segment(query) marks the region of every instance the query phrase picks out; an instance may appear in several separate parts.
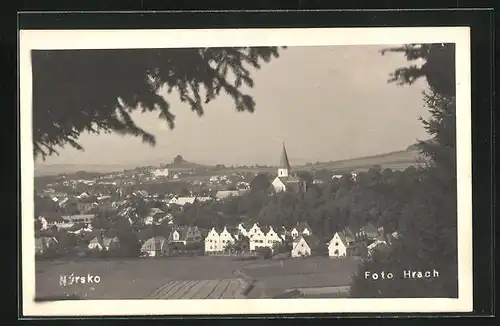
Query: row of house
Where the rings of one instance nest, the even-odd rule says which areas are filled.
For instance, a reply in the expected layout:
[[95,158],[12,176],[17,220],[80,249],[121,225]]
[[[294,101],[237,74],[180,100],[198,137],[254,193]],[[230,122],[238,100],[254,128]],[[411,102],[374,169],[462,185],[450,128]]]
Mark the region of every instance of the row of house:
[[240,223],[234,227],[225,226],[222,228],[213,227],[208,233],[205,239],[205,253],[214,253],[223,252],[229,244],[233,244],[237,241],[245,240],[242,242],[247,244],[248,250],[253,251],[261,247],[266,247],[272,250],[276,244],[283,243],[287,238],[296,239],[301,235],[308,235],[312,234],[312,229],[305,223],[300,223],[290,231],[283,227],[277,228],[270,226],[262,226],[257,223],[250,224]]
[[248,250],[253,251],[261,247],[266,247],[274,251],[275,244],[280,244],[290,240],[291,244],[291,257],[297,257],[308,256],[318,254],[323,251],[327,251],[330,257],[343,257],[357,255],[362,255],[358,248],[362,247],[366,248],[366,253],[371,254],[378,246],[391,244],[393,239],[397,239],[399,236],[397,232],[388,235],[384,233],[383,228],[377,228],[373,224],[369,223],[358,231],[354,232],[348,227],[341,231],[335,233],[331,239],[326,243],[314,235],[311,228],[304,222],[298,224],[289,231],[284,227],[274,229],[272,226],[260,226],[257,222],[250,226],[241,223],[234,227],[212,228],[209,232],[205,239],[205,253],[209,254],[218,253],[225,251],[227,247],[236,242],[245,243],[242,239],[246,240]]

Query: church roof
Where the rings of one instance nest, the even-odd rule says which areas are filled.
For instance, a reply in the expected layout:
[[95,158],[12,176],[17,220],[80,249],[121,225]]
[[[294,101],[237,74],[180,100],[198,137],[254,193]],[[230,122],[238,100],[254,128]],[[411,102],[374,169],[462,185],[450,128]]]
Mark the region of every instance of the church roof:
[[288,158],[288,156],[286,150],[285,145],[283,142],[283,147],[280,162],[280,168],[285,169],[286,169],[290,170],[291,168]]

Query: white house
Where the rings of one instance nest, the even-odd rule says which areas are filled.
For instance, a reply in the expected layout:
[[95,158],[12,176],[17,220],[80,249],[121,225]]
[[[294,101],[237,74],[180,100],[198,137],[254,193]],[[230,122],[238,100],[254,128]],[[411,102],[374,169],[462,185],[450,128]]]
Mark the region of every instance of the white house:
[[152,171],[152,175],[156,178],[161,177],[168,177],[169,173],[169,170],[166,168],[162,169],[156,169]]
[[328,245],[328,250],[330,258],[331,257],[342,257],[347,256],[347,251],[348,245],[344,235],[340,232],[336,232],[333,237],[330,241]]
[[225,199],[231,197],[240,196],[241,194],[241,192],[237,190],[220,190],[216,193],[215,197],[218,201],[219,200]]
[[212,200],[212,198],[210,197],[197,197],[196,200],[197,201],[200,203],[202,203]]
[[249,247],[250,251],[255,250],[260,247],[266,247],[266,236],[264,231],[255,223],[253,227],[250,230],[248,234],[249,234],[249,241],[250,239]]
[[257,233],[261,231],[261,229],[259,225],[257,224],[259,223],[254,223],[253,225],[248,231],[246,236],[248,236],[250,238],[252,235]]
[[312,230],[308,224],[306,223],[308,222],[300,222],[292,229],[291,234],[291,235],[293,239],[297,239],[302,235],[312,235]]
[[110,238],[109,237],[95,236],[90,242],[88,246],[89,251],[90,250],[100,250],[98,251],[114,249],[119,247],[119,241],[118,237]]
[[46,230],[48,227],[48,223],[46,219],[42,216],[39,216],[38,219],[42,225],[41,230]]
[[187,204],[192,204],[195,202],[196,198],[197,197],[175,197],[171,199],[168,204],[171,205],[176,205],[183,206]]
[[248,228],[242,223],[239,223],[237,227],[238,232],[242,234],[243,236],[248,237],[250,236],[248,234],[249,232]]
[[91,196],[85,192],[84,192],[82,193],[81,194],[76,196],[76,198],[81,199],[85,198],[89,198]]
[[151,257],[162,256],[163,254],[167,249],[166,250],[167,243],[166,238],[162,236],[154,236],[145,241],[143,245],[141,247],[141,254],[145,256]]
[[202,240],[202,236],[201,231],[197,226],[193,227],[189,226],[182,227],[175,227],[171,233],[169,237],[169,242],[173,242],[182,243],[186,245],[190,243],[199,242]]
[[270,226],[268,231],[265,235],[265,242],[266,246],[272,249],[275,244],[283,242],[282,241],[282,239],[274,229]]
[[319,239],[312,235],[302,235],[297,242],[295,242],[291,252],[291,257],[302,257],[309,256],[317,254],[318,250],[322,244]]
[[226,226],[225,226],[222,232],[220,233],[219,238],[219,245],[221,250],[224,251],[227,245],[231,243],[233,243],[234,245],[235,240],[234,236],[229,232]]
[[214,226],[209,232],[206,237],[204,241],[205,241],[205,253],[221,252],[223,249],[220,244],[220,236]]

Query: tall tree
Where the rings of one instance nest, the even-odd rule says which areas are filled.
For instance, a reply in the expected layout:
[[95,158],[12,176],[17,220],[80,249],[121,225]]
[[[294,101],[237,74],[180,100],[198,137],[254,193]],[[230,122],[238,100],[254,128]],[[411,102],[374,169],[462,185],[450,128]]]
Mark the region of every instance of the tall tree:
[[134,49],[86,50],[36,50],[32,52],[33,86],[33,133],[34,155],[43,159],[48,155],[57,153],[57,149],[68,145],[81,150],[82,146],[77,141],[82,132],[98,133],[114,133],[141,137],[144,142],[154,145],[156,141],[155,136],[135,124],[131,114],[135,112],[158,112],[159,118],[165,121],[170,128],[174,127],[175,116],[172,112],[169,104],[159,92],[164,89],[169,93],[176,91],[181,101],[189,104],[192,110],[200,116],[204,114],[204,104],[213,100],[223,92],[229,95],[233,100],[237,111],[254,112],[255,104],[251,96],[242,91],[242,86],[253,87],[254,83],[250,73],[251,69],[259,69],[262,63],[278,57],[278,47],[241,47],[235,48]]
[[[424,94],[424,100],[432,116],[427,120],[421,119],[426,130],[432,138],[430,142],[420,142],[421,153],[431,159],[427,167],[415,175],[414,195],[406,199],[401,213],[400,228],[403,235],[402,240],[394,245],[391,252],[383,255],[378,255],[361,266],[358,274],[354,279],[351,291],[351,296],[362,297],[392,297],[396,296],[417,297],[456,297],[458,293],[457,249],[456,170],[455,119],[456,115],[455,100],[455,48],[453,44],[426,44],[422,45],[409,45],[388,50],[398,52],[403,52],[410,61],[421,60],[425,63],[420,67],[413,65],[396,70],[391,79],[402,84],[412,84],[417,78],[425,77],[431,90]],[[397,282],[369,282],[364,279],[364,270],[379,270],[388,268],[428,270],[433,268],[439,271],[441,277],[422,281],[410,282],[406,280]]]
[[255,193],[255,192],[268,191],[271,184],[271,178],[269,174],[261,172],[262,173],[259,173],[254,177],[250,183],[250,185],[251,191]]

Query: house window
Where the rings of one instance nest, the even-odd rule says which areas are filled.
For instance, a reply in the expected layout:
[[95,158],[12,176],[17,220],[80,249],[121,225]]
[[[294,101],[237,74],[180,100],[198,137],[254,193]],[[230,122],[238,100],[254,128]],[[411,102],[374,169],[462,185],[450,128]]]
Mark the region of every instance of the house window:
[[338,255],[339,253],[338,249],[337,251],[336,249],[334,252],[334,255]]
[[304,247],[304,244],[302,242],[301,247]]
[[340,244],[337,242],[335,242],[335,246],[338,246]]

